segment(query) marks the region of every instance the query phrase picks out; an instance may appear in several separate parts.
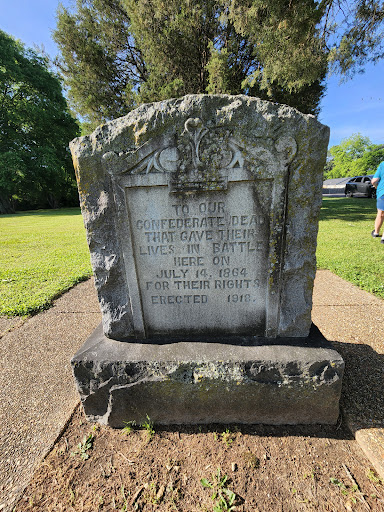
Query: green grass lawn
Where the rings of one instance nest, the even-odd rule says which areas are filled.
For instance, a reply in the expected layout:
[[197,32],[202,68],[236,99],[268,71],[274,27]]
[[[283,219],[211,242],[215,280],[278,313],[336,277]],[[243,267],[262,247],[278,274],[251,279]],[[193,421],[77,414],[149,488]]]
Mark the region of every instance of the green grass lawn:
[[374,220],[376,216],[376,203],[375,199],[359,198],[324,198],[321,211],[317,252],[317,268],[328,269],[341,277],[384,299],[384,244],[380,244],[380,238],[371,238],[371,232],[374,227]]
[[[7,316],[32,314],[48,307],[59,294],[92,274],[80,208],[70,209],[33,211],[0,216],[0,315]],[[375,200],[362,198],[327,198],[323,200],[318,240],[317,257],[318,268],[328,269],[345,279],[378,296],[384,298],[384,244],[380,244],[380,239],[374,239],[370,236],[373,226],[376,210]]]
[[39,311],[48,307],[54,298],[77,283],[92,275],[88,248],[80,208],[70,208],[58,210],[44,210],[23,212],[12,215],[0,215],[0,316],[25,315]]

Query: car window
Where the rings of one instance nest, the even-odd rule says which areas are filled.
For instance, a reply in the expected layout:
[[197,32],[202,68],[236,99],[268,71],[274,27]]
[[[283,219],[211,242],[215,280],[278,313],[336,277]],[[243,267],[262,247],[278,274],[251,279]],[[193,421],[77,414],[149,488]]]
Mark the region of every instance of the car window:
[[371,182],[369,181],[371,181],[369,177],[365,177],[364,180],[364,182],[369,183]]
[[362,181],[362,177],[357,177],[356,179],[355,177],[355,182],[361,182]]

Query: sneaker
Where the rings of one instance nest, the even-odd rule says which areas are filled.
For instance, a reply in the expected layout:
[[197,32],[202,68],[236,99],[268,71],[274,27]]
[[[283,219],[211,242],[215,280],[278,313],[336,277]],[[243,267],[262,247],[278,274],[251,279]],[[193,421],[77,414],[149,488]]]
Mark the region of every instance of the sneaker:
[[371,232],[372,237],[380,237],[380,234],[376,234],[374,230]]
[[381,239],[381,244],[384,244],[384,238]]

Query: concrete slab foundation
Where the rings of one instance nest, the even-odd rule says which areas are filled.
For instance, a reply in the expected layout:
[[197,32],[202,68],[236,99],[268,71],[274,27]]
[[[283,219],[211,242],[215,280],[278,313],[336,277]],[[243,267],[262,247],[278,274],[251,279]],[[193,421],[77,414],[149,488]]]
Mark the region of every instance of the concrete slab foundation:
[[120,342],[106,338],[100,325],[72,359],[72,367],[85,412],[89,420],[116,427],[123,427],[125,422],[134,420],[139,424],[146,420],[147,414],[155,424],[257,423],[270,424],[335,424],[339,414],[339,402],[344,365],[343,359],[331,346],[314,325],[308,338],[280,338],[272,340],[266,338],[246,337],[175,341],[163,339],[149,342]]

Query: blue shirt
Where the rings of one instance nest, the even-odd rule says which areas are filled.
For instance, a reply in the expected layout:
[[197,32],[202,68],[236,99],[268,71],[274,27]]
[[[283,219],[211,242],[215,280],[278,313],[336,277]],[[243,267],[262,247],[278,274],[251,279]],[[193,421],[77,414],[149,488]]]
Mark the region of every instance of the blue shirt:
[[379,165],[376,172],[373,177],[374,178],[379,178],[379,182],[377,188],[377,196],[378,198],[384,195],[384,161],[379,164]]

